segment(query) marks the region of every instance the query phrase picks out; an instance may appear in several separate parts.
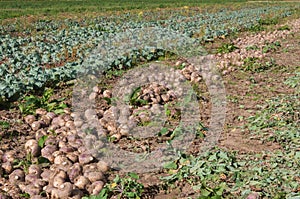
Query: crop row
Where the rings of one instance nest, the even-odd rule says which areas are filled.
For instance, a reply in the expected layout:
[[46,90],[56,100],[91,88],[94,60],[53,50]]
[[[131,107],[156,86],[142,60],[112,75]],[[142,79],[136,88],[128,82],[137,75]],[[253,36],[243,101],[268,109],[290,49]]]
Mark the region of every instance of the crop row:
[[[83,70],[82,65],[87,57],[95,48],[100,43],[105,43],[108,39],[124,37],[124,32],[135,34],[135,30],[138,32],[150,27],[155,28],[151,33],[163,36],[168,39],[170,31],[190,40],[186,43],[191,43],[200,45],[202,41],[212,41],[216,38],[221,37],[225,37],[231,33],[250,29],[255,26],[265,17],[278,18],[286,17],[292,14],[293,8],[282,6],[271,7],[249,8],[236,11],[223,10],[213,13],[198,13],[196,10],[174,11],[170,18],[155,19],[152,12],[140,13],[134,16],[128,14],[112,17],[100,17],[87,21],[73,21],[69,20],[63,21],[39,21],[34,23],[32,28],[23,30],[21,35],[17,33],[17,24],[4,25],[0,27],[0,96],[4,99],[9,99],[18,98],[21,93],[51,85],[61,81],[66,81],[76,78],[77,73]],[[127,67],[131,67],[135,61],[150,61],[164,54],[164,50],[160,44],[166,41],[154,41],[155,45],[142,45],[137,47],[133,45],[125,52],[114,52],[118,48],[116,43],[106,44],[105,50],[113,55],[107,60],[96,55],[94,59],[104,59],[102,60],[95,60],[95,64],[105,65],[108,69],[114,67],[122,68]],[[161,39],[155,36],[147,39]],[[170,34],[172,41],[174,35]]]

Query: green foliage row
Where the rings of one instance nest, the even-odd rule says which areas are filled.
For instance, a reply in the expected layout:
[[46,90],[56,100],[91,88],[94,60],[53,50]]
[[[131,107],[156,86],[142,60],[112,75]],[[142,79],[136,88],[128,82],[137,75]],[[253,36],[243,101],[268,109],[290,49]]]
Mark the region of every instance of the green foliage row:
[[[184,12],[180,11],[172,11],[169,18],[157,19],[153,18],[154,12],[146,12],[141,14],[142,18],[148,20],[137,20],[139,15],[127,14],[110,17],[101,17],[91,20],[74,21],[70,20],[62,21],[53,21],[41,20],[35,23],[31,24],[31,28],[24,30],[22,37],[16,35],[19,25],[12,23],[8,25],[0,27],[0,96],[5,99],[18,99],[22,93],[33,90],[37,90],[49,86],[51,87],[61,81],[66,81],[76,78],[78,73],[83,71],[83,63],[85,59],[93,50],[99,44],[110,45],[103,42],[113,38],[117,38],[124,37],[124,30],[138,30],[142,28],[151,27],[162,30],[159,34],[164,35],[166,29],[188,38],[196,44],[201,45],[201,41],[211,41],[220,36],[226,36],[234,32],[247,29],[258,24],[265,14],[271,14],[277,17],[286,17],[292,13],[292,8],[283,6],[268,7],[250,8],[233,11],[224,9],[215,13],[199,13],[193,10]],[[94,63],[95,67],[105,65],[109,69],[113,68],[122,69],[130,67],[140,61],[150,61],[166,54],[166,49],[161,49],[158,45],[167,41],[154,41],[157,43],[153,46],[144,46],[139,49],[127,49],[122,52],[117,52],[119,49],[115,46],[107,46],[107,51],[109,58],[95,57]],[[157,13],[166,16],[168,13]],[[172,50],[176,53],[176,49],[167,49]],[[173,39],[170,35],[170,40]]]

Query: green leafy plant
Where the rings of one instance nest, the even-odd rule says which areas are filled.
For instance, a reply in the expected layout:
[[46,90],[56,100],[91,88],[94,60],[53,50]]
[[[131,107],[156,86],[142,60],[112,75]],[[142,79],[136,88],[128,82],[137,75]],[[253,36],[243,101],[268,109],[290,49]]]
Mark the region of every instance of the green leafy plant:
[[279,41],[275,41],[277,42],[267,43],[262,47],[262,52],[264,53],[273,52],[279,49],[280,46],[281,48],[281,45]]
[[23,169],[27,174],[29,166],[32,164],[32,155],[29,153],[28,153],[25,158],[26,159],[15,159],[13,163],[13,167],[16,168],[21,168],[19,167],[23,168]]
[[288,25],[285,25],[280,27],[276,30],[282,31],[285,30],[290,30],[290,27]]
[[47,135],[43,135],[38,141],[38,143],[39,147],[43,148],[46,141],[48,137]]
[[139,87],[135,89],[129,97],[130,98],[126,100],[129,101],[129,104],[135,106],[147,105],[149,103],[146,100],[140,99],[141,87]]
[[237,49],[239,48],[237,47],[232,43],[227,43],[225,44],[224,44],[220,47],[217,49],[217,53],[227,53],[232,52]]
[[256,45],[249,45],[251,46],[247,46],[246,49],[246,50],[250,51],[248,50],[259,50],[259,47]]
[[83,199],[107,199],[113,196],[117,196],[120,199],[122,198],[127,199],[140,199],[144,190],[144,185],[136,181],[140,178],[139,177],[136,173],[129,173],[123,178],[121,178],[118,174],[115,178],[112,183],[106,184],[99,194],[96,196],[83,197]]
[[0,129],[3,130],[11,128],[10,127],[10,123],[9,122],[0,120]]
[[253,57],[249,57],[244,60],[243,69],[245,71],[257,72],[261,72],[267,70],[272,67],[276,65],[275,60],[271,58],[269,61],[262,62],[257,58]]
[[298,147],[297,146],[300,142],[300,136],[299,129],[300,119],[299,121],[300,110],[299,95],[295,94],[296,95],[286,95],[269,99],[264,106],[261,106],[261,111],[257,112],[254,116],[249,117],[247,127],[252,133],[257,135],[261,140],[267,140],[279,143],[286,149]]
[[257,22],[261,25],[274,25],[278,24],[279,20],[278,18],[267,18],[263,19],[261,19]]
[[49,112],[52,111],[56,113],[56,114],[63,113],[65,108],[68,106],[63,102],[65,99],[66,98],[52,99],[51,101],[51,97],[52,97],[54,93],[53,89],[46,89],[42,96],[40,97],[32,95],[26,96],[22,99],[20,105],[19,103],[19,108],[22,114],[26,115],[31,114],[35,114],[35,110],[39,108],[43,108]]
[[299,91],[300,91],[299,86],[300,88],[300,72],[295,73],[295,76],[291,77],[287,79],[286,79],[284,83],[289,86],[293,88],[297,88],[298,90]]

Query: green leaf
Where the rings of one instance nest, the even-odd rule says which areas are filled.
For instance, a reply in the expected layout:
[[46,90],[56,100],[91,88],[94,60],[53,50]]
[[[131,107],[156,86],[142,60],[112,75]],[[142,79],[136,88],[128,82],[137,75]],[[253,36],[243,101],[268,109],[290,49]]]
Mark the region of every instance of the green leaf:
[[49,165],[51,162],[46,158],[41,156],[39,157],[38,158],[38,164],[41,164],[45,166]]
[[139,179],[139,178],[138,174],[134,173],[130,173],[127,175],[134,179]]
[[177,169],[177,164],[174,162],[168,162],[170,163],[166,163],[163,167],[166,169]]
[[168,133],[168,129],[164,127],[165,128],[162,128],[158,134],[160,136],[164,135]]
[[38,141],[38,145],[42,148],[43,148],[46,141],[48,137],[47,135],[43,135]]

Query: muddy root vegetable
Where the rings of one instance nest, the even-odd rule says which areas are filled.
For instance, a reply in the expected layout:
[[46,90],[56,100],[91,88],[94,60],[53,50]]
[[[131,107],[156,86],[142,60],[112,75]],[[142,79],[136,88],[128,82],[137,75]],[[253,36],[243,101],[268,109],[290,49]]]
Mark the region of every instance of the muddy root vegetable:
[[85,172],[84,175],[86,177],[93,183],[93,182],[103,180],[104,178],[104,174],[102,172],[98,171],[93,171],[91,172]]
[[105,173],[106,172],[109,170],[109,166],[106,162],[102,161],[98,161],[97,163],[97,167],[100,171]]
[[45,181],[49,181],[50,179],[50,178],[52,171],[48,170],[50,169],[46,169],[42,171],[44,172],[41,173],[41,178]]
[[84,195],[83,191],[82,191],[79,189],[73,189],[71,194],[72,198],[73,199],[81,199]]
[[111,98],[112,96],[112,92],[109,90],[105,90],[103,93],[103,97],[107,98]]
[[80,154],[78,158],[79,159],[79,163],[83,165],[86,164],[91,163],[94,159],[92,155],[88,153],[84,152],[85,153]]
[[39,156],[41,152],[40,149],[39,144],[38,146],[38,141],[37,141],[33,139],[29,140],[25,143],[25,149],[27,153],[27,154],[31,154],[34,158],[35,157]]
[[73,163],[78,162],[78,155],[79,155],[78,151],[75,151],[71,153],[67,153],[66,156],[67,158],[73,162]]
[[47,113],[47,111],[46,110],[42,108],[37,108],[39,109],[36,109],[35,113],[38,115],[46,115]]
[[4,162],[4,164],[3,162],[1,166],[2,168],[5,172],[6,174],[10,174],[13,170],[13,167],[11,162]]
[[52,189],[51,192],[51,196],[54,198],[60,199],[63,198],[67,198],[72,195],[73,186],[70,182],[66,182],[63,184],[59,186],[61,187],[54,189]]
[[32,130],[35,131],[39,130],[42,126],[42,122],[40,121],[34,121],[31,125]]
[[28,184],[30,185],[26,185],[25,187],[19,186],[22,191],[29,194],[31,196],[40,194],[42,190],[42,187],[37,187],[32,184]]
[[52,125],[58,125],[59,127],[63,127],[65,124],[65,120],[60,116],[53,118],[52,123]]
[[67,173],[69,178],[71,182],[74,182],[75,178],[76,178],[81,175],[82,175],[82,168],[79,163],[75,163],[72,167],[70,167]]
[[15,159],[15,155],[13,151],[7,151],[9,152],[5,152],[2,156],[2,161],[4,162],[8,162],[12,163]]
[[92,183],[88,188],[88,192],[92,195],[98,195],[101,191],[103,189],[104,183],[103,181],[96,181]]
[[9,180],[12,184],[16,184],[20,182],[24,182],[25,180],[25,175],[24,171],[21,170],[21,169],[17,169],[13,171],[9,176]]
[[43,157],[44,157],[48,159],[49,161],[53,163],[54,162],[54,158],[53,153],[58,150],[57,146],[53,145],[48,145],[44,147],[41,151],[42,158]]
[[30,125],[36,120],[35,116],[33,115],[28,115],[24,117],[25,122]]
[[28,171],[29,174],[34,174],[38,176],[40,176],[42,172],[41,167],[40,166],[36,164],[33,164],[29,166]]
[[85,189],[87,185],[91,183],[89,179],[87,177],[83,176],[79,176],[75,179],[74,184],[74,185],[80,189]]

